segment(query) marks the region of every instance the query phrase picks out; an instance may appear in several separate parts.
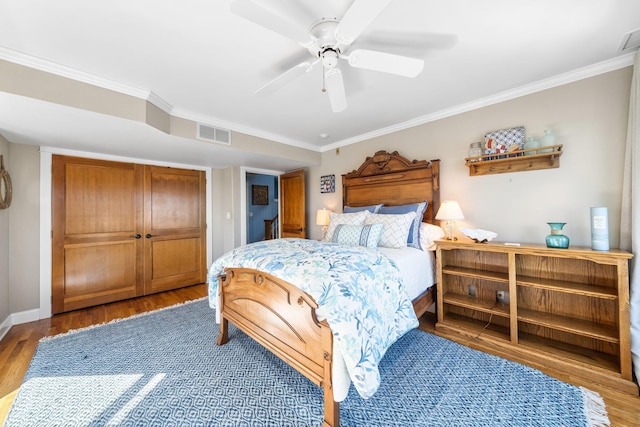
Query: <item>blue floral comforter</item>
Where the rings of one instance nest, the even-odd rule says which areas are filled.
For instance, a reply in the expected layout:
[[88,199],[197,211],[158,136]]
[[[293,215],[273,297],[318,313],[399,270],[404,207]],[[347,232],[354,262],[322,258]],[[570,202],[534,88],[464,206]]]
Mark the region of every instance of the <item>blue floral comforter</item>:
[[326,319],[331,328],[334,338],[334,346],[339,346],[351,379],[356,389],[363,398],[370,398],[379,387],[380,379],[378,365],[388,348],[406,332],[419,325],[411,302],[405,292],[399,270],[391,260],[374,250],[303,239],[276,239],[251,244],[237,248],[217,259],[209,270],[209,300],[211,308],[216,308],[218,287],[217,276],[227,267],[242,267],[256,269],[269,273],[298,287],[313,297],[319,307],[315,312],[320,319]]

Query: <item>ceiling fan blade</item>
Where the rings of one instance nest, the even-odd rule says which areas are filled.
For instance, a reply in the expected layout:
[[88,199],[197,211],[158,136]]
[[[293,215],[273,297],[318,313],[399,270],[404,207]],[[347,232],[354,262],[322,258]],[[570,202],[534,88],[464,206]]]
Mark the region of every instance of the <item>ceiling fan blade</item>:
[[402,55],[414,56],[416,55],[421,56],[429,51],[452,49],[458,42],[458,36],[453,34],[421,32],[412,32],[385,30],[377,30],[363,35],[352,45],[352,49],[379,49]]
[[234,0],[230,6],[230,11],[235,14],[254,23],[281,35],[297,42],[303,46],[311,43],[310,37],[305,29],[294,24],[290,21],[275,13],[268,9],[258,5],[251,0]]
[[339,44],[348,45],[354,42],[355,40],[376,17],[394,0],[355,0],[351,6],[344,15],[336,29],[336,39]]
[[311,71],[314,65],[320,61],[318,60],[312,62],[304,61],[289,69],[264,85],[253,93],[264,95],[272,93],[310,71]]
[[333,113],[334,112],[340,112],[346,109],[347,105],[346,95],[341,71],[337,68],[333,68],[325,73],[325,81]]
[[348,59],[349,64],[354,67],[383,72],[413,78],[422,72],[424,65],[424,61],[420,59],[371,50],[361,49],[356,49],[349,54]]

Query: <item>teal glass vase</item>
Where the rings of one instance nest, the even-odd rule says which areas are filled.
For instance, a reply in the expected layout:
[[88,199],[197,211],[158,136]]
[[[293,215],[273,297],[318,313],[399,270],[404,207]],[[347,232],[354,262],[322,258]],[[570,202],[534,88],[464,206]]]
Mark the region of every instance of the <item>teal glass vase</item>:
[[547,247],[552,248],[567,249],[569,246],[569,237],[563,234],[562,230],[566,223],[558,222],[548,222],[547,224],[549,225],[552,233],[546,236],[546,243]]
[[543,131],[545,133],[540,140],[541,146],[545,149],[542,149],[537,151],[538,154],[543,153],[548,153],[553,151],[553,149],[551,148],[546,148],[543,147],[548,147],[552,146],[556,144],[556,138],[555,136],[550,129],[547,129]]

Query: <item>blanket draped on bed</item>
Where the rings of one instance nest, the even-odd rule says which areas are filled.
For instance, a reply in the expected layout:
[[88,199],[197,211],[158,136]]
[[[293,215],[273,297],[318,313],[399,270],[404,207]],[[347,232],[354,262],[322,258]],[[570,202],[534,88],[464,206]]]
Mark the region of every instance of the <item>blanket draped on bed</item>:
[[316,311],[317,318],[328,320],[334,339],[334,345],[341,351],[350,377],[358,393],[364,398],[370,398],[379,387],[380,379],[378,364],[390,346],[408,331],[419,326],[413,307],[404,289],[398,268],[391,260],[374,250],[361,247],[349,247],[332,243],[301,239],[276,239],[251,244],[237,248],[217,259],[209,270],[209,299],[211,308],[217,308],[218,283],[216,278],[226,267],[242,267],[260,270],[293,284],[313,297],[319,307]]

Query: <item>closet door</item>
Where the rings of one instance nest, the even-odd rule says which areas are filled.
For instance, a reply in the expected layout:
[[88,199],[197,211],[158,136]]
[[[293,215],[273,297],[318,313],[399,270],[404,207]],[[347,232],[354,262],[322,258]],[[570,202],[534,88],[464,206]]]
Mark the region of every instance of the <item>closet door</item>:
[[205,172],[154,166],[145,166],[145,185],[144,241],[145,253],[144,276],[144,293],[148,294],[193,284],[205,282],[207,273],[206,256],[205,187],[206,189]]
[[58,313],[205,282],[206,274],[205,172],[62,156],[53,156],[52,237],[52,313]]
[[132,164],[53,155],[52,234],[52,313],[58,313],[142,295],[143,261],[142,257],[143,251],[143,166]]

